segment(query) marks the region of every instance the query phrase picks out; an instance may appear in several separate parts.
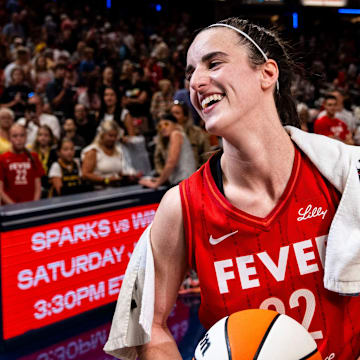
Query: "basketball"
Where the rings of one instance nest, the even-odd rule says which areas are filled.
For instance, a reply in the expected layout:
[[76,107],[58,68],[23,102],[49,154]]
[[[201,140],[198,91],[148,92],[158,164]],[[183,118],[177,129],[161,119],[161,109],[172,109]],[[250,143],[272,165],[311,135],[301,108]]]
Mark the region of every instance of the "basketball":
[[314,340],[308,331],[299,323],[287,315],[283,315],[271,310],[255,309],[250,309],[237,312],[223,318],[214,324],[200,341],[196,348],[193,360],[248,360],[252,359],[263,360],[298,360],[302,359],[313,360],[322,360],[321,355]]

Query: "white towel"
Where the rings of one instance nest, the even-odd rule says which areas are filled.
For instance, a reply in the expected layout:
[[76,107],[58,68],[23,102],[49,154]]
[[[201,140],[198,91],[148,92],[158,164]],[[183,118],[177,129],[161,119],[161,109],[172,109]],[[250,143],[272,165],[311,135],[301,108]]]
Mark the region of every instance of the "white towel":
[[320,172],[327,179],[343,194],[331,225],[326,246],[324,277],[324,285],[328,290],[347,295],[355,294],[360,292],[360,184],[358,171],[360,156],[360,147],[347,145],[325,136],[307,133],[292,127],[285,127],[292,139],[310,159]]
[[154,311],[154,267],[153,256],[150,241],[150,233],[151,225],[149,225],[140,238],[134,250],[127,268],[118,298],[116,307],[108,340],[104,347],[104,351],[109,354],[123,360],[135,360],[137,355],[134,347],[140,345],[144,344],[150,341],[151,329]]

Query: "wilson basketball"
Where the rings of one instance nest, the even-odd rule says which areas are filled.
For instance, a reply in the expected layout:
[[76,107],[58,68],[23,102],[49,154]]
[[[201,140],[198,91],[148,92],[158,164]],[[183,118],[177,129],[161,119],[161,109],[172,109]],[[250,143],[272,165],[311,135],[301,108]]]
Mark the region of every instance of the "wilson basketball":
[[302,359],[313,360],[321,360],[322,358],[312,337],[306,329],[299,323],[288,316],[280,314],[275,311],[259,309],[251,309],[234,313],[220,320],[212,326],[202,339],[197,346],[193,360],[248,360],[252,359],[263,360],[298,360]]

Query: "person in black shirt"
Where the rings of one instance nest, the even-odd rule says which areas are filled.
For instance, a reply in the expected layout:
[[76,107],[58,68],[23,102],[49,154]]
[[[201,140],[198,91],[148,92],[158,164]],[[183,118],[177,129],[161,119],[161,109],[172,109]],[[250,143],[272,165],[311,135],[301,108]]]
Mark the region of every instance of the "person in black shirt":
[[15,67],[11,73],[11,85],[5,88],[2,97],[1,102],[4,107],[7,107],[14,111],[15,115],[15,119],[17,119],[24,116],[25,108],[29,95],[31,96],[32,90],[25,82],[25,77],[23,69],[19,67]]
[[52,185],[51,196],[68,195],[82,192],[84,189],[82,185],[80,164],[74,159],[75,153],[75,149],[73,141],[67,137],[61,139],[58,145],[58,161],[53,163],[49,171],[49,179]]
[[96,130],[98,126],[98,122],[96,120],[94,115],[88,113],[86,107],[81,104],[76,104],[74,108],[74,117],[75,123],[77,128],[76,133],[84,139],[86,145],[89,145],[94,139],[96,134]]
[[134,67],[130,82],[124,83],[124,94],[122,100],[122,104],[125,108],[129,110],[130,114],[134,117],[141,118],[148,123],[151,123],[150,107],[151,97],[151,90],[150,83],[143,80],[144,73],[142,67]]
[[102,107],[99,114],[98,119],[100,123],[106,120],[112,120],[116,122],[124,131],[124,135],[130,136],[134,136],[135,134],[132,117],[127,109],[122,108],[118,99],[118,95],[114,89],[110,87],[105,88],[102,101],[103,101]]
[[73,108],[74,98],[74,92],[70,81],[66,75],[66,64],[60,63],[55,66],[54,71],[54,80],[48,83],[46,89],[46,95],[49,102],[55,114],[58,118],[63,120],[65,117],[70,116]]

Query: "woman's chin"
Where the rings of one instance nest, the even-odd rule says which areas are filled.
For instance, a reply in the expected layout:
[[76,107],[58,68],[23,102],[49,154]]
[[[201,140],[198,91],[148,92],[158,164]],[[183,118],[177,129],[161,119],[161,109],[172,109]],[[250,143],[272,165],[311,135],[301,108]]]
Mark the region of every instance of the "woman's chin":
[[212,135],[213,135],[222,136],[218,133],[222,131],[221,130],[219,126],[216,122],[209,121],[205,123],[205,128],[208,133]]

